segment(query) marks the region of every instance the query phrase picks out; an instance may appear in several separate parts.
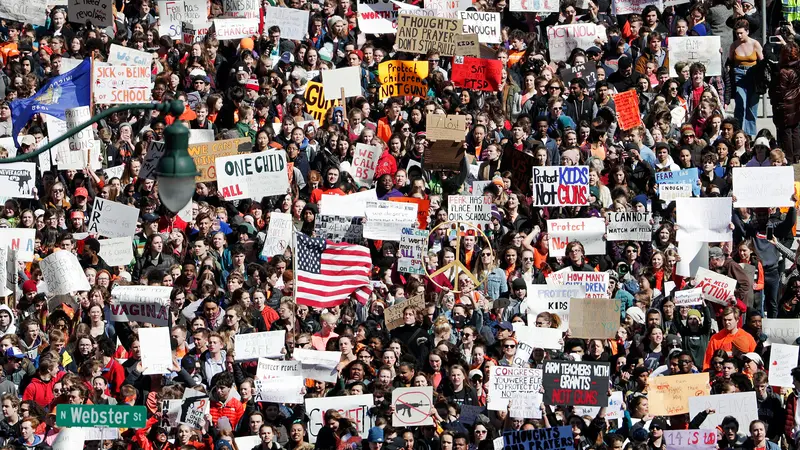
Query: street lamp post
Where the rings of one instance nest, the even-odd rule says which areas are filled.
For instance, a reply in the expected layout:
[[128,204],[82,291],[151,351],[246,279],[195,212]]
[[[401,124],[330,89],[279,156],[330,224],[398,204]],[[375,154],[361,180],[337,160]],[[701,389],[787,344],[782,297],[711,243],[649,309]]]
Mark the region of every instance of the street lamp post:
[[[188,203],[194,193],[195,177],[199,175],[194,162],[188,152],[189,130],[177,120],[164,130],[165,152],[156,170],[159,182],[159,197],[167,209],[176,213]],[[110,108],[94,116],[88,121],[70,129],[63,135],[50,141],[45,145],[32,152],[18,155],[11,158],[0,159],[0,164],[10,163],[30,160],[47,151],[78,133],[82,130],[110,116],[115,113],[134,109],[147,110],[155,110],[171,115],[177,119],[184,111],[185,107],[182,101],[174,100],[166,103],[128,104]]]

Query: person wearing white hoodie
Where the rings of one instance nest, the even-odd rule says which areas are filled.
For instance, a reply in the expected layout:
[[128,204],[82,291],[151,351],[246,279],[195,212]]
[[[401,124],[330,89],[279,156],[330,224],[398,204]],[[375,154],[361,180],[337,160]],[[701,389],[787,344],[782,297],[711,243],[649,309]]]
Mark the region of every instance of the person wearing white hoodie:
[[0,336],[8,334],[16,334],[17,330],[15,322],[15,317],[10,307],[6,305],[0,305]]

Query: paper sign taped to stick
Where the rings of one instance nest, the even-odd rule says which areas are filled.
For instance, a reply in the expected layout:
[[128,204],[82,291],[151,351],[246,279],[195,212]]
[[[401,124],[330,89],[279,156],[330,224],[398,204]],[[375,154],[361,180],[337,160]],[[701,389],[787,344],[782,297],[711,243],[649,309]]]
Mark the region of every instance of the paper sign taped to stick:
[[[322,72],[322,77],[325,99],[329,101],[334,101],[343,97],[348,98],[362,95],[361,82],[361,66],[353,66],[338,69],[326,70]],[[344,95],[342,93],[343,89]]]
[[639,107],[639,97],[635,90],[631,90],[617,94],[613,97],[616,108],[619,126],[624,131],[625,131],[638,126],[642,124]]
[[699,267],[695,276],[696,286],[702,290],[704,299],[713,302],[727,306],[729,304],[728,299],[733,298],[737,284],[737,280],[709,270],[705,268]]
[[668,416],[683,414],[689,412],[689,397],[706,396],[710,393],[708,372],[695,374],[675,375],[652,377],[648,379],[648,397],[649,403],[653,403],[651,414],[655,415]]

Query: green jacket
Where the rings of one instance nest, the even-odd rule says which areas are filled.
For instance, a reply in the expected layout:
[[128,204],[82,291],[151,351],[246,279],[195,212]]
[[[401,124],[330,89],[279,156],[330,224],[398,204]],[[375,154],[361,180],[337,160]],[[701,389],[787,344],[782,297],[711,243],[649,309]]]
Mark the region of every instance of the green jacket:
[[256,140],[257,130],[253,129],[248,123],[241,121],[236,124],[236,129],[239,133],[241,137],[249,137],[253,146],[256,144]]

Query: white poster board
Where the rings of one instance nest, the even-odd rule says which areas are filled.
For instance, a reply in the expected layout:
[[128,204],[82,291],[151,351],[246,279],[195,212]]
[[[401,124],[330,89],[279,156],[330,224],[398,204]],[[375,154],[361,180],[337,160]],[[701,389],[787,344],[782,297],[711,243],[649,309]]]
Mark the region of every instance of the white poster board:
[[89,222],[88,232],[111,238],[118,237],[132,236],[135,234],[139,213],[139,209],[119,203],[103,199],[99,197],[95,197],[91,213],[91,218]]
[[216,158],[215,165],[218,183],[218,188],[225,200],[253,199],[260,201],[261,197],[286,194],[289,189],[286,154],[282,151],[272,151],[268,152],[248,153]]
[[796,345],[790,345],[777,343],[773,343],[770,348],[770,356],[768,378],[768,382],[770,386],[777,386],[790,388],[794,386],[791,371],[797,366],[800,347]]
[[168,344],[170,341],[170,329],[166,327],[147,328],[141,327],[138,333],[141,348],[143,375],[165,374],[170,372],[173,362],[171,348]]
[[704,429],[713,429],[722,422],[723,418],[727,416],[732,416],[736,418],[740,424],[747,424],[747,427],[754,420],[758,420],[758,414],[756,398],[756,394],[753,390],[749,392],[690,397],[689,398],[690,417],[694,417],[702,411],[709,409],[715,410],[715,414],[709,414],[705,421],[701,424],[699,428]]
[[253,333],[239,334],[235,335],[235,361],[241,361],[257,360],[260,358],[276,358],[280,357],[285,346],[285,330],[279,330],[277,331],[270,331]]
[[325,100],[334,101],[342,98],[342,88],[344,91],[344,97],[348,98],[362,95],[361,82],[361,66],[351,66],[342,68],[322,71],[322,75],[323,91],[325,96]]
[[794,172],[792,166],[781,166],[779,167],[741,167],[733,168],[733,196],[737,198],[734,207],[741,208],[794,207],[792,197],[794,193]]
[[308,34],[309,11],[293,9],[292,8],[267,6],[266,8],[263,26],[265,30],[274,25],[280,26],[281,31],[281,38],[295,40],[304,40]]
[[15,163],[9,163],[0,165],[0,190],[4,197],[25,198],[34,198],[33,191],[36,180],[36,163],[28,162],[17,162]]
[[47,293],[51,295],[66,295],[73,292],[84,291],[89,291],[91,288],[76,255],[71,252],[61,250],[53,253],[42,260],[40,264],[44,280],[47,285]]
[[287,247],[291,246],[292,242],[292,234],[294,230],[293,220],[291,214],[276,212],[271,212],[270,219],[264,246],[260,255],[269,258],[278,255],[282,255]]
[[[720,76],[722,72],[722,58],[720,53],[721,43],[720,36],[671,36],[669,39],[668,52],[670,77],[677,77],[674,67],[677,62],[684,62],[690,64],[697,62],[704,64],[706,71],[706,76]],[[728,48],[722,50],[727,54]],[[683,1],[680,3],[687,3]]]
[[379,240],[399,241],[402,233],[402,228],[413,228],[417,218],[417,208],[416,204],[385,201],[368,201],[365,211],[366,222],[363,228],[363,234],[365,238]]
[[718,242],[727,241],[732,239],[731,221],[732,201],[731,197],[704,197],[702,198],[679,198],[675,200],[676,204],[677,229],[676,240],[681,242],[686,240],[704,242]]

